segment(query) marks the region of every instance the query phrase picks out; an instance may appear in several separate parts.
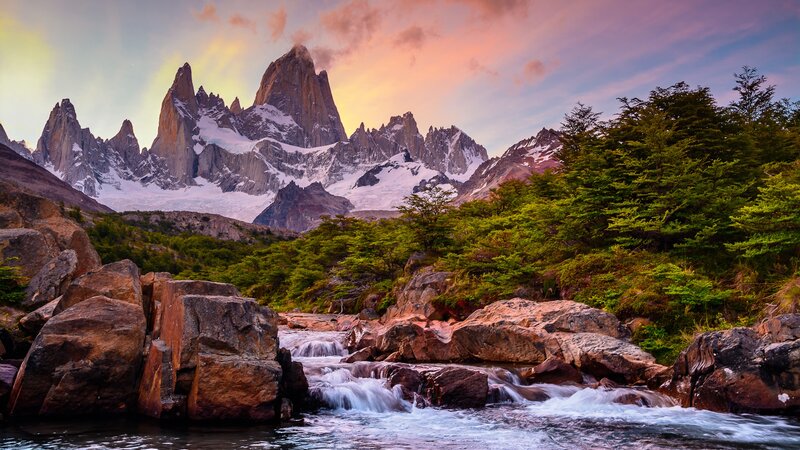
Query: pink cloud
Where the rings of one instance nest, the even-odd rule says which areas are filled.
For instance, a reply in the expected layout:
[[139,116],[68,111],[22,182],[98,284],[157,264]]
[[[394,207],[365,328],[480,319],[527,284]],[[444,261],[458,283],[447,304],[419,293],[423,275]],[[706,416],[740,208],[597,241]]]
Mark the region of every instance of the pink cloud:
[[198,12],[196,11],[192,14],[200,21],[211,22],[215,22],[219,21],[219,17],[217,14],[217,10],[215,5],[209,3],[204,5],[204,7]]
[[282,7],[270,15],[268,19],[268,26],[270,30],[270,34],[273,42],[278,40],[284,33],[287,21],[287,13],[285,7]]
[[394,40],[394,45],[400,47],[406,47],[417,50],[421,49],[427,40],[437,35],[435,33],[424,30],[420,25],[412,25],[399,33]]
[[256,32],[256,26],[255,22],[251,20],[246,18],[240,14],[237,13],[229,18],[229,24],[235,27],[243,28],[248,29],[253,32]]

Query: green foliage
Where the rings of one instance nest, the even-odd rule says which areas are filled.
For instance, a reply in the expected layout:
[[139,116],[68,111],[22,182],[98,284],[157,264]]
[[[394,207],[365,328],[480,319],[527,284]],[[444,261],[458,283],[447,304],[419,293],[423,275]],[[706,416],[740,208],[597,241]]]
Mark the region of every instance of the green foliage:
[[[79,224],[83,224],[85,221],[80,207],[74,207],[76,208],[71,208],[67,213],[68,217],[72,218],[74,220]],[[62,211],[63,209],[63,203],[62,205]]]
[[25,290],[28,280],[20,274],[19,266],[8,265],[9,260],[4,260],[0,259],[0,304],[15,306],[20,304],[25,299]]
[[437,251],[448,243],[451,229],[445,214],[451,207],[450,201],[456,192],[443,189],[438,186],[429,186],[409,196],[404,199],[404,204],[397,208],[408,223],[417,241],[424,251]]

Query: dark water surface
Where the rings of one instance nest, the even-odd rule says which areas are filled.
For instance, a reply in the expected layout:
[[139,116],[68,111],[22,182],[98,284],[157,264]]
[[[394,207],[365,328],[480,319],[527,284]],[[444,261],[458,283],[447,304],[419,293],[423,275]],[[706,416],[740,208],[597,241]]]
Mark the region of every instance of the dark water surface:
[[675,406],[669,398],[645,391],[636,391],[656,407],[644,407],[614,403],[615,399],[633,391],[628,388],[607,390],[545,385],[536,385],[551,397],[545,402],[526,401],[519,393],[526,388],[513,375],[501,368],[480,368],[489,374],[490,383],[504,392],[503,401],[479,410],[450,410],[418,407],[401,399],[398,392],[386,388],[380,376],[381,363],[342,364],[338,362],[345,352],[337,342],[343,337],[338,333],[282,332],[281,344],[292,349],[296,359],[303,362],[311,386],[330,408],[319,413],[306,415],[303,423],[278,427],[190,426],[166,425],[147,420],[124,419],[101,421],[94,419],[13,425],[0,428],[0,448],[37,449],[244,449],[253,448],[276,449],[658,449],[678,448],[699,449],[800,449],[800,423],[790,419],[763,416],[722,414]]

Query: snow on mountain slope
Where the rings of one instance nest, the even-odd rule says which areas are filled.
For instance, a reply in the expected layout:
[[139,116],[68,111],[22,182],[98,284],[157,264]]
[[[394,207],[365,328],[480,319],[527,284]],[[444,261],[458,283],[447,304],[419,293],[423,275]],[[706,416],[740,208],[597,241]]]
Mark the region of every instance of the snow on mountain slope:
[[[389,159],[386,163],[376,166],[366,172],[353,172],[340,181],[327,187],[327,191],[334,195],[348,198],[354,206],[354,211],[365,210],[388,210],[395,209],[402,204],[404,198],[426,183],[434,180],[441,179],[442,174],[435,170],[427,168],[421,163],[411,160],[408,153],[400,153]],[[453,188],[451,184],[441,183],[442,188]]]
[[225,192],[218,186],[200,177],[194,179],[196,185],[172,190],[164,190],[153,184],[145,185],[138,182],[126,180],[119,180],[120,190],[110,186],[102,186],[97,199],[101,203],[117,211],[187,211],[212,213],[243,221],[250,222],[274,200],[275,194],[253,195],[235,191]]

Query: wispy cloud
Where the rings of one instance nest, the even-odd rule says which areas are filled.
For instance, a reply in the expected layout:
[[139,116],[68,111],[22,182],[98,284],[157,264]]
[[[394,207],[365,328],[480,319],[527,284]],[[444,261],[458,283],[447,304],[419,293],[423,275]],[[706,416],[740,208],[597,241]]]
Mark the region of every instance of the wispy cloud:
[[194,11],[193,14],[199,21],[208,22],[217,22],[220,20],[217,11],[216,6],[212,4],[208,3],[199,11]]
[[286,27],[287,19],[287,12],[284,6],[281,6],[279,9],[269,15],[268,22],[268,26],[270,31],[270,35],[273,42],[277,41],[279,39],[283,36]]

